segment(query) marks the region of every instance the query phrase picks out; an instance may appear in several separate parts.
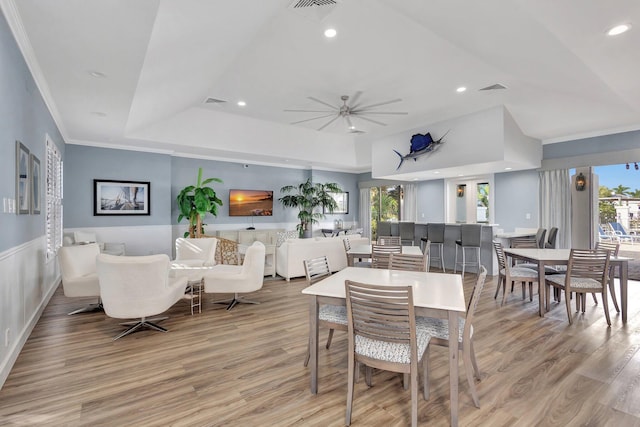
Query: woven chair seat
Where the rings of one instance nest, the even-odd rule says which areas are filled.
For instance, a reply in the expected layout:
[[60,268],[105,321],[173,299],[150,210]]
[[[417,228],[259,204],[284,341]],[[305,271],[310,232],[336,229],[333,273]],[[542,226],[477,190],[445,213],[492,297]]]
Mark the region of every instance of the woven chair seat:
[[[417,317],[416,321],[417,327],[424,328],[432,338],[437,338],[443,340],[449,340],[448,320],[435,318]],[[459,318],[459,336],[458,341],[462,343],[465,322],[466,318]],[[473,326],[471,326],[471,336],[473,336]]]
[[[602,283],[594,279],[589,278],[571,277],[571,281],[570,285],[572,289],[602,289]],[[564,288],[566,274],[558,274],[552,276],[547,279],[547,282],[553,283],[558,287]]]
[[[355,335],[355,352],[360,355],[371,358],[396,363],[402,363],[406,364],[410,363],[410,344],[385,342],[376,340],[358,335]],[[429,343],[430,336],[425,328],[419,327],[416,323],[417,354],[421,357]]]
[[325,304],[320,305],[319,312],[319,320],[338,324],[347,325],[347,314],[345,306],[340,306]]
[[[510,276],[512,279],[517,278],[529,278],[537,280],[538,276],[538,272],[532,269],[519,267],[512,267],[510,270]],[[499,274],[506,275],[505,269],[501,269]]]

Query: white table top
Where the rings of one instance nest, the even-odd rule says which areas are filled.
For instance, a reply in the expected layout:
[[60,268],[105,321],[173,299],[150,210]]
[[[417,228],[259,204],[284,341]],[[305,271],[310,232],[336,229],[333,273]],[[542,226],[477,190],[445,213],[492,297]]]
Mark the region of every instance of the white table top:
[[[372,252],[372,245],[355,245],[346,253],[349,255],[370,255]],[[423,255],[422,250],[421,252],[420,246],[402,246],[402,254],[419,255]]]
[[[526,258],[534,261],[555,262],[559,264],[567,263],[570,256],[570,249],[547,249],[525,248],[505,248],[504,250],[505,254],[513,255]],[[610,257],[610,261],[618,261],[623,262],[631,260],[632,258],[617,256],[619,257]]]
[[381,269],[348,267],[302,290],[302,294],[339,298],[345,299],[345,279],[368,284],[394,286],[411,285],[414,291],[414,306],[460,312],[466,312],[466,306],[461,276],[457,274],[431,273]]

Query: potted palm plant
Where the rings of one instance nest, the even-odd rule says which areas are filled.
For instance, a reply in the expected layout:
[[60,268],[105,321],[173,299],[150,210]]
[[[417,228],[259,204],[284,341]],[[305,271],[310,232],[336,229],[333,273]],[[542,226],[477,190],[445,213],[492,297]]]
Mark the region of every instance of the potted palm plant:
[[284,207],[289,207],[299,209],[298,215],[299,223],[296,227],[299,233],[300,237],[311,237],[312,228],[312,224],[318,223],[318,220],[324,218],[324,214],[316,209],[324,207],[324,211],[331,212],[337,208],[337,204],[330,193],[338,193],[342,192],[337,183],[313,183],[310,178],[297,186],[289,185],[281,188],[281,192],[287,194],[278,199]]
[[217,212],[218,206],[222,206],[222,201],[217,196],[216,192],[213,188],[206,185],[212,182],[222,183],[223,181],[218,178],[209,178],[202,181],[202,168],[199,167],[196,186],[191,185],[186,187],[181,190],[176,199],[180,212],[177,221],[180,222],[183,218],[187,218],[189,222],[189,231],[184,233],[184,237],[199,238],[203,236],[203,225],[202,221],[207,212],[217,217]]

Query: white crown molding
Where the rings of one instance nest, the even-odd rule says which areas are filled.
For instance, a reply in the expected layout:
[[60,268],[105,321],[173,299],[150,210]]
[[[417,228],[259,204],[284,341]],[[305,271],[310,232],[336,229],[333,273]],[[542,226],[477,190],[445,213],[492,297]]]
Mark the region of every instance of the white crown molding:
[[91,147],[112,149],[142,152],[154,153],[159,154],[174,155],[174,151],[154,148],[144,147],[140,147],[132,145],[126,145],[84,140],[70,139],[66,141],[66,144],[73,145],[89,146]]
[[546,139],[542,140],[542,145],[548,144],[564,142],[595,137],[615,134],[640,130],[640,124],[635,124],[627,126],[610,129],[594,131],[554,138]]
[[16,5],[15,0],[0,0],[0,6],[18,46],[31,73],[37,87],[64,141],[68,139],[68,134],[50,91],[44,75],[34,53],[32,46],[25,30]]

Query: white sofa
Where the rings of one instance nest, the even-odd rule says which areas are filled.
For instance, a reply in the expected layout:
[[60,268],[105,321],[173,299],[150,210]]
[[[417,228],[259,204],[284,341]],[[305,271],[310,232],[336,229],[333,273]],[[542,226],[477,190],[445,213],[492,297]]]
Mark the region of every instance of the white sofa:
[[[276,265],[276,273],[284,278],[288,281],[293,277],[300,277],[305,275],[303,260],[326,255],[332,272],[341,270],[347,266],[347,258],[343,242],[344,236],[336,237],[320,237],[304,239],[288,239],[277,248]],[[369,239],[361,237],[359,234],[345,236],[348,237],[352,247],[370,243]]]

